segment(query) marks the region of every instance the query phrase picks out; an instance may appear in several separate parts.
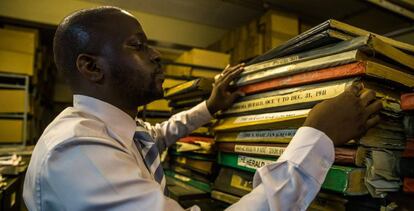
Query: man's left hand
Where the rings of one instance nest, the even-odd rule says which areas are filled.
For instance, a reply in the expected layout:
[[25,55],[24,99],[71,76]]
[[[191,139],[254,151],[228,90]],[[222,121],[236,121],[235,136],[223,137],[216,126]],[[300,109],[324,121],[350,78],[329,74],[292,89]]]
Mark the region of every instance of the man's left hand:
[[224,110],[230,107],[236,99],[240,96],[244,96],[243,92],[238,91],[230,92],[229,87],[230,82],[234,80],[244,69],[244,62],[235,66],[230,67],[229,65],[225,68],[221,74],[216,78],[213,84],[213,89],[211,94],[207,102],[207,107],[211,114],[215,114],[218,110]]

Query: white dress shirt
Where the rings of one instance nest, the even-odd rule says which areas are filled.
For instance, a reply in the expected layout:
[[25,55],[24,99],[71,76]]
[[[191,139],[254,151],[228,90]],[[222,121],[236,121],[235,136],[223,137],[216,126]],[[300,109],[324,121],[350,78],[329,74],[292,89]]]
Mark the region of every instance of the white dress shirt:
[[[112,105],[94,98],[80,95],[74,95],[74,106],[68,108],[61,112],[45,130],[34,149],[24,183],[23,197],[29,210],[134,210],[157,211],[166,210],[170,211],[183,209],[177,202],[164,196],[159,184],[152,177],[132,140],[136,125],[135,120],[116,107]],[[334,159],[334,150],[332,142],[324,133],[309,127],[301,127],[284,153],[277,162],[260,168],[255,174],[253,191],[242,198],[239,202],[232,205],[228,210],[305,210],[316,195]],[[166,147],[172,144],[181,137],[185,136],[195,129],[205,124],[212,118],[208,110],[205,101],[192,109],[172,116],[168,121],[153,126],[146,124],[148,130],[160,147]],[[199,210],[198,206],[194,206],[189,210]]]

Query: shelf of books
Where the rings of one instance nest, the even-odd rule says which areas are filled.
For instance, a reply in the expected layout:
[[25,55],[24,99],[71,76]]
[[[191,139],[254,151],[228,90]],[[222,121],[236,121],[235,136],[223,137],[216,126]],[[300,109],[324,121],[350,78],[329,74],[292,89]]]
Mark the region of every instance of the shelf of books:
[[[205,198],[207,193],[212,199],[228,205],[236,202],[253,189],[253,176],[256,170],[264,165],[275,162],[285,149],[298,128],[302,125],[312,107],[320,102],[337,96],[356,81],[362,83],[364,88],[376,91],[378,99],[382,100],[383,108],[380,112],[381,122],[358,140],[350,140],[346,145],[335,148],[335,160],[326,177],[320,192],[310,206],[308,210],[392,210],[396,207],[409,209],[410,203],[401,199],[413,197],[414,159],[413,153],[414,103],[414,46],[394,40],[333,20],[329,20],[291,39],[248,63],[243,73],[231,84],[247,94],[226,110],[219,113],[215,122],[200,129],[200,136],[194,134],[181,140],[170,151],[170,160],[167,175],[199,190],[193,197],[200,199]],[[206,80],[196,80],[173,87],[165,94],[176,112],[196,104],[207,97],[211,87]]]
[[218,162],[221,168],[212,190],[212,198],[232,204],[251,191],[254,172],[263,165],[274,162],[281,155],[298,128],[302,125],[311,108],[320,102],[337,96],[353,83],[361,82],[365,88],[375,90],[379,99],[383,101],[383,108],[380,113],[381,122],[358,140],[351,140],[344,146],[335,148],[335,161],[324,181],[321,191],[308,210],[377,210],[381,208],[388,210],[393,206],[407,206],[408,203],[397,204],[388,197],[389,193],[402,192],[412,192],[413,162],[410,138],[413,134],[412,113],[405,111],[401,104],[410,97],[402,94],[411,92],[414,84],[414,47],[334,20],[329,20],[293,38],[250,62],[241,75],[233,84],[247,95],[240,99],[228,110],[221,112],[213,129],[218,147]]

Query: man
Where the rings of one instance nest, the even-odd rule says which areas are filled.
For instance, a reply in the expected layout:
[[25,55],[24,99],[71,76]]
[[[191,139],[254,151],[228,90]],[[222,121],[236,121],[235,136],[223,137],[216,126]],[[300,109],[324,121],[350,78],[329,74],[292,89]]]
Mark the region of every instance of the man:
[[[217,111],[228,108],[240,93],[227,91],[229,83],[243,70],[243,65],[226,68],[216,81],[210,98],[192,109],[176,115],[164,123],[151,126],[138,119],[134,121],[137,106],[146,104],[163,96],[162,83],[164,78],[160,65],[160,54],[147,45],[147,38],[138,21],[126,11],[112,7],[101,7],[77,12],[65,18],[57,29],[54,40],[54,51],[57,68],[64,72],[74,93],[74,105],[64,110],[45,130],[34,150],[24,184],[24,200],[30,210],[183,210],[178,204],[164,195],[165,178],[159,165],[159,151],[172,144],[179,138],[186,135],[198,127],[208,122]],[[379,118],[376,114],[381,107],[381,102],[375,100],[375,93],[371,91],[362,92],[362,86],[356,85],[338,97],[324,102],[315,107],[284,153],[275,164],[268,165],[258,170],[254,180],[254,190],[228,209],[231,210],[305,210],[319,190],[326,174],[334,159],[333,147],[363,134],[365,130],[378,122]],[[199,210],[195,205],[191,210]],[[147,162],[148,156],[152,162]]]

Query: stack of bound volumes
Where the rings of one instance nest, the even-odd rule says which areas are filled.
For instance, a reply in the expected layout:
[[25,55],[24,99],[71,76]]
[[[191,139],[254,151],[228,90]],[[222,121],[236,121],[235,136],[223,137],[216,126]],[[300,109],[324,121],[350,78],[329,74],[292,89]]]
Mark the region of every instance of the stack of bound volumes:
[[[154,101],[146,105],[138,107],[138,117],[145,121],[150,123],[153,125],[157,124],[155,123],[160,123],[167,120],[171,115],[171,107],[169,107],[168,102],[166,99],[160,99],[155,101]],[[182,83],[186,82],[186,80],[174,79],[170,78],[166,78],[163,84],[163,85],[164,90],[167,90],[172,87]]]
[[359,140],[350,140],[344,147],[335,147],[335,161],[328,173],[321,189],[341,196],[357,196],[370,194],[375,197],[385,197],[387,192],[400,190],[401,182],[397,167],[406,141],[403,124],[403,113],[400,106],[400,93],[409,92],[414,86],[414,56],[414,46],[392,40],[334,20],[329,20],[290,40],[256,59],[247,66],[241,76],[231,84],[247,94],[227,110],[220,113],[217,122],[213,128],[218,149],[218,162],[222,167],[212,191],[212,197],[232,204],[252,189],[252,177],[256,169],[268,163],[275,162],[285,149],[298,128],[302,125],[312,107],[322,101],[338,96],[354,83],[359,82],[363,84],[364,88],[376,91],[377,97],[382,100],[384,108],[380,111],[381,121],[377,126],[371,129]]
[[[216,174],[216,151],[214,147],[214,139],[209,130],[211,123],[193,131],[189,136],[180,139],[168,150],[168,167],[165,171],[171,196],[184,206],[185,200],[194,199],[209,199],[213,178]],[[173,113],[175,113],[189,109],[207,99],[211,92],[213,80],[201,78],[195,80],[189,81],[167,89],[165,93],[165,98],[169,100],[169,104],[172,109]]]
[[414,93],[410,93],[401,95],[401,108],[405,111],[404,122],[404,126],[407,140],[405,148],[402,154],[402,157],[400,161],[400,174],[403,179],[403,191],[409,193],[414,193]]
[[211,93],[213,80],[204,78],[197,79],[182,83],[165,90],[165,94],[164,96],[169,102],[169,106],[172,107],[172,112],[177,113],[181,111],[187,110],[200,103],[209,97],[210,93]]

